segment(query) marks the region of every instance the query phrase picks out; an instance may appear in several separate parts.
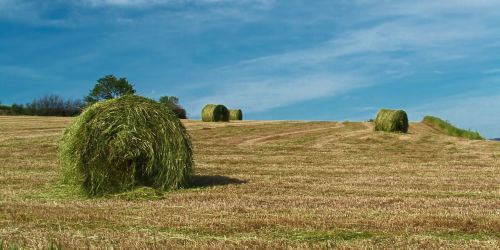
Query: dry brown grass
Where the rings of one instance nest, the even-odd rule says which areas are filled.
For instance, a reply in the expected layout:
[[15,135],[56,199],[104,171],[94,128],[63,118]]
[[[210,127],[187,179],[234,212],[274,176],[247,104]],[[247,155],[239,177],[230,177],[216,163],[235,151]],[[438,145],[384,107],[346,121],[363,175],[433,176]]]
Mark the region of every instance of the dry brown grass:
[[111,197],[90,199],[71,193],[57,182],[58,174],[56,155],[58,140],[69,118],[10,117],[0,116],[0,242],[31,248],[46,248],[51,244],[65,248],[212,248],[248,248],[252,249],[273,248],[406,248],[498,248],[500,241],[500,142],[472,141],[445,136],[420,123],[411,124],[409,134],[392,134],[373,131],[370,123],[291,122],[241,121],[221,124],[184,121],[193,139],[197,175],[194,188],[167,193],[160,199]]

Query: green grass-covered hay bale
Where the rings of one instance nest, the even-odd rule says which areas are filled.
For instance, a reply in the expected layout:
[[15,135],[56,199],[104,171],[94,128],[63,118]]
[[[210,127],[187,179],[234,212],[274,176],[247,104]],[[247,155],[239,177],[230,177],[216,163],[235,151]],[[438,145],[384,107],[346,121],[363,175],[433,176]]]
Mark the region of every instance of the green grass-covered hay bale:
[[407,133],[409,126],[408,117],[406,112],[402,110],[397,110],[381,109],[378,113],[376,118],[374,122],[375,122],[375,131],[398,132]]
[[59,161],[65,182],[74,184],[82,188],[88,195],[95,195],[125,191],[137,186],[148,186],[162,191],[184,187],[189,183],[193,168],[192,148],[189,135],[183,125],[173,112],[164,105],[152,100],[138,96],[128,95],[122,97],[97,103],[89,107],[66,128],[59,149]]
[[243,120],[243,115],[241,109],[230,109],[229,112],[229,119],[232,120]]
[[229,112],[227,108],[223,105],[208,104],[203,108],[202,113],[202,121],[207,122],[225,122],[229,121]]
[[437,117],[429,116],[425,116],[422,122],[444,133],[445,134],[452,136],[464,138],[475,140],[484,140],[484,139],[478,132],[474,131],[461,129],[454,126],[448,122],[441,119]]

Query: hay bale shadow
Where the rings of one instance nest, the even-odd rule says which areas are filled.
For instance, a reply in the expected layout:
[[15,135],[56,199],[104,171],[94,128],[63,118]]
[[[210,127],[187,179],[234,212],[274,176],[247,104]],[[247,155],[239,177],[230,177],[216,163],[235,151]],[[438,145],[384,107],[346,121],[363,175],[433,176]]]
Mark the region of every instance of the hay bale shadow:
[[191,187],[195,188],[199,188],[217,186],[229,185],[233,184],[238,185],[247,183],[248,181],[219,175],[196,175],[191,178],[193,179],[192,180]]

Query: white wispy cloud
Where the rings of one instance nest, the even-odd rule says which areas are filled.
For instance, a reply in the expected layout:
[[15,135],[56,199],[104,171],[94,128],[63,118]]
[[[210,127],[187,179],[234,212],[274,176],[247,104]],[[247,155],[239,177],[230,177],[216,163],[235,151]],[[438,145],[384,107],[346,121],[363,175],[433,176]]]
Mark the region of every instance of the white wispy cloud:
[[500,68],[490,68],[492,69],[487,69],[482,72],[484,74],[500,74]]
[[[333,78],[340,73],[344,76],[361,78],[366,84],[362,84],[357,87],[383,84],[390,79],[407,77],[430,65],[439,65],[470,60],[480,60],[488,57],[490,47],[495,45],[500,34],[500,29],[488,24],[495,7],[500,7],[499,1],[453,1],[437,3],[433,1],[388,1],[374,4],[363,1],[358,3],[361,6],[359,12],[368,17],[360,17],[361,20],[374,22],[340,32],[327,41],[302,49],[267,55],[242,61],[215,69],[216,74],[226,74],[226,77],[237,76],[260,77],[266,84],[248,82],[249,86],[259,86],[263,92],[282,92],[281,78],[275,76],[275,72],[291,72],[304,75],[315,75],[320,71],[324,79]],[[252,103],[260,93],[247,92],[248,94],[232,99],[219,94],[207,96],[204,100],[215,100],[219,98],[235,103]],[[314,87],[321,89],[310,81],[299,92],[306,93],[307,99],[312,99],[328,96],[329,91],[313,91]],[[292,103],[286,98],[275,98],[272,103],[252,111],[263,111]],[[425,69],[436,74],[442,74],[443,70]]]
[[4,75],[8,75],[18,77],[34,79],[47,78],[48,76],[40,71],[35,69],[23,66],[7,65],[0,65],[0,74]]
[[243,81],[219,84],[216,93],[206,96],[188,104],[189,110],[200,110],[206,103],[223,103],[231,107],[236,107],[241,108],[250,113],[259,112],[300,102],[318,98],[339,95],[368,84],[365,80],[359,77],[327,74],[317,74],[315,75],[307,75],[300,77],[278,77],[267,79],[248,81]]
[[103,6],[108,5],[125,6],[151,5],[162,4],[171,3],[174,1],[156,0],[86,0],[82,2],[95,6]]
[[[73,1],[55,0],[50,2],[25,0],[0,0],[0,21],[4,20],[37,26],[64,27],[77,29],[83,27],[119,25],[141,22],[145,25],[152,20],[156,20],[156,24],[161,23],[175,26],[172,20],[176,20],[178,30],[189,30],[190,27],[183,24],[188,22],[194,29],[202,23],[209,27],[214,23],[224,20],[234,19],[238,21],[247,21],[255,19],[252,12],[271,8],[275,0],[241,0],[237,1],[229,0],[77,0]],[[55,18],[50,15],[55,10],[59,12],[65,12],[63,16]],[[136,11],[136,15],[129,16],[127,11]],[[96,13],[96,9],[101,12]]]
[[[368,55],[389,53],[406,51],[414,53],[413,57],[406,56],[405,60],[409,62],[413,59],[423,59],[435,61],[461,59],[476,50],[464,49],[464,43],[473,43],[482,39],[492,38],[500,33],[499,29],[492,29],[476,24],[472,24],[468,21],[451,21],[440,23],[429,22],[421,23],[413,21],[393,21],[381,23],[372,27],[361,28],[357,30],[348,32],[333,38],[329,41],[309,49],[294,51],[251,59],[240,62],[242,66],[252,65],[262,67],[290,65],[314,65],[336,60],[342,57],[357,56],[366,59]],[[389,63],[396,59],[393,55],[388,55],[385,62]]]
[[[47,18],[43,11],[51,6],[27,0],[0,0],[0,20],[6,19],[45,25],[64,25],[71,22],[76,27],[115,25],[105,37],[96,35],[93,47],[81,53],[94,55],[90,57],[71,56],[59,61],[61,66],[70,65],[75,68],[91,61],[114,56],[139,48],[141,52],[148,49],[167,54],[173,49],[187,50],[208,49],[199,44],[216,41],[217,46],[229,48],[221,53],[245,55],[246,59],[229,60],[227,64],[212,70],[206,68],[195,72],[187,69],[186,75],[198,74],[198,82],[206,81],[206,85],[186,83],[194,88],[200,86],[207,91],[197,95],[197,100],[186,103],[189,110],[199,110],[203,104],[214,102],[243,108],[248,112],[264,112],[272,109],[310,100],[340,95],[366,87],[384,83],[396,79],[404,85],[404,80],[424,70],[445,75],[454,69],[441,66],[454,63],[473,64],[491,57],[491,52],[500,47],[500,30],[496,27],[500,2],[491,0],[407,1],[328,1],[216,0],[81,0],[71,1],[56,0],[51,3],[69,5],[76,14],[57,20]],[[468,123],[472,110],[457,107],[478,105],[491,112],[498,106],[492,102],[497,95],[478,96],[451,97],[446,100],[437,100],[430,105],[414,109],[419,114],[435,113],[462,126],[474,128]],[[217,36],[223,30],[236,35],[248,23],[257,24],[244,31],[249,33],[275,25],[268,33],[275,32],[284,43],[281,48],[267,49],[267,39],[261,38],[266,45],[238,46],[252,38],[251,34],[236,41]],[[163,42],[189,41],[178,38],[183,36],[196,40],[192,46],[171,48]],[[197,54],[178,53],[177,61],[197,60]],[[249,52],[233,51],[242,48],[259,50],[259,56],[248,59]],[[295,31],[320,25],[322,34]],[[25,72],[21,69],[10,68],[8,72],[36,76],[35,72]],[[493,67],[480,72],[485,75],[498,73],[498,69]],[[293,46],[285,42],[293,43],[296,34],[302,40],[300,46]],[[490,122],[487,111],[475,118]],[[343,9],[350,13],[344,15],[333,4],[346,5]],[[192,33],[206,35],[199,38]],[[308,11],[301,12],[301,5]],[[149,57],[136,60],[148,61]],[[205,59],[207,64],[215,62]],[[116,26],[124,28],[117,31]]]
[[372,2],[365,2],[370,8],[369,15],[388,16],[409,16],[431,18],[451,14],[464,14],[468,15],[472,13],[481,13],[486,15],[495,13],[495,8],[499,7],[500,3],[495,0],[453,0],[439,1],[425,0],[421,1],[401,0],[396,1]]
[[130,6],[141,7],[145,6],[166,5],[175,5],[198,4],[215,4],[220,5],[224,4],[241,5],[253,4],[262,7],[271,5],[274,0],[81,0],[82,3],[91,5],[92,6]]
[[[251,111],[259,112],[301,101],[336,95],[341,88],[343,92],[375,84],[383,84],[391,78],[401,78],[410,76],[424,66],[451,61],[457,61],[489,53],[483,44],[495,41],[500,34],[499,30],[484,23],[486,17],[477,14],[495,5],[494,1],[481,1],[477,3],[457,4],[437,4],[430,1],[422,2],[400,3],[389,1],[389,4],[369,5],[363,10],[368,11],[368,19],[381,18],[383,14],[378,12],[379,8],[390,9],[394,7],[395,11],[384,17],[397,16],[401,18],[379,21],[335,35],[330,40],[305,49],[294,50],[245,60],[216,69],[216,74],[225,74],[227,78],[238,76],[251,78],[257,75],[262,79],[247,82],[241,86],[236,84],[235,89],[243,89],[242,95],[229,92],[218,93],[205,97],[201,102],[216,101],[242,106]],[[284,83],[281,75],[274,72],[290,72],[303,76],[300,80]],[[337,84],[337,75],[342,75],[342,79],[356,79],[355,84]],[[454,17],[443,17],[447,13],[457,13],[474,7],[474,11]],[[264,94],[258,89],[262,89],[271,94],[265,99],[270,101],[263,106],[259,98]],[[309,78],[306,84],[295,84],[303,78]],[[321,74],[321,79],[315,79],[315,74]],[[437,69],[430,72],[442,72]],[[405,56],[397,56],[401,52]],[[414,7],[420,11],[414,11]]]

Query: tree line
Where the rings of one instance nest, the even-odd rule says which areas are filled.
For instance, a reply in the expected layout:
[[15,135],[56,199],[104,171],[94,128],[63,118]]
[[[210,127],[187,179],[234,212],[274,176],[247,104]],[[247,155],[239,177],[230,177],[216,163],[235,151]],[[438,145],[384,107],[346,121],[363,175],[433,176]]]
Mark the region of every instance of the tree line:
[[63,97],[56,95],[46,95],[42,97],[34,100],[30,103],[24,104],[19,104],[15,103],[10,106],[4,105],[0,105],[0,114],[7,115],[25,115],[48,116],[73,116],[78,115],[85,106],[85,104],[82,100],[76,99],[64,99]]
[[[94,87],[87,96],[82,99],[70,99],[61,97],[61,96],[52,94],[41,97],[34,100],[30,103],[20,104],[15,103],[9,106],[0,104],[0,115],[24,115],[47,116],[75,116],[79,114],[87,107],[97,102],[110,99],[129,94],[135,94],[135,90],[132,84],[125,78],[117,78],[113,75],[107,75],[99,79],[98,79]],[[164,104],[169,108],[181,119],[186,119],[187,117],[186,111],[179,103],[179,99],[174,96],[161,96],[158,101]]]

